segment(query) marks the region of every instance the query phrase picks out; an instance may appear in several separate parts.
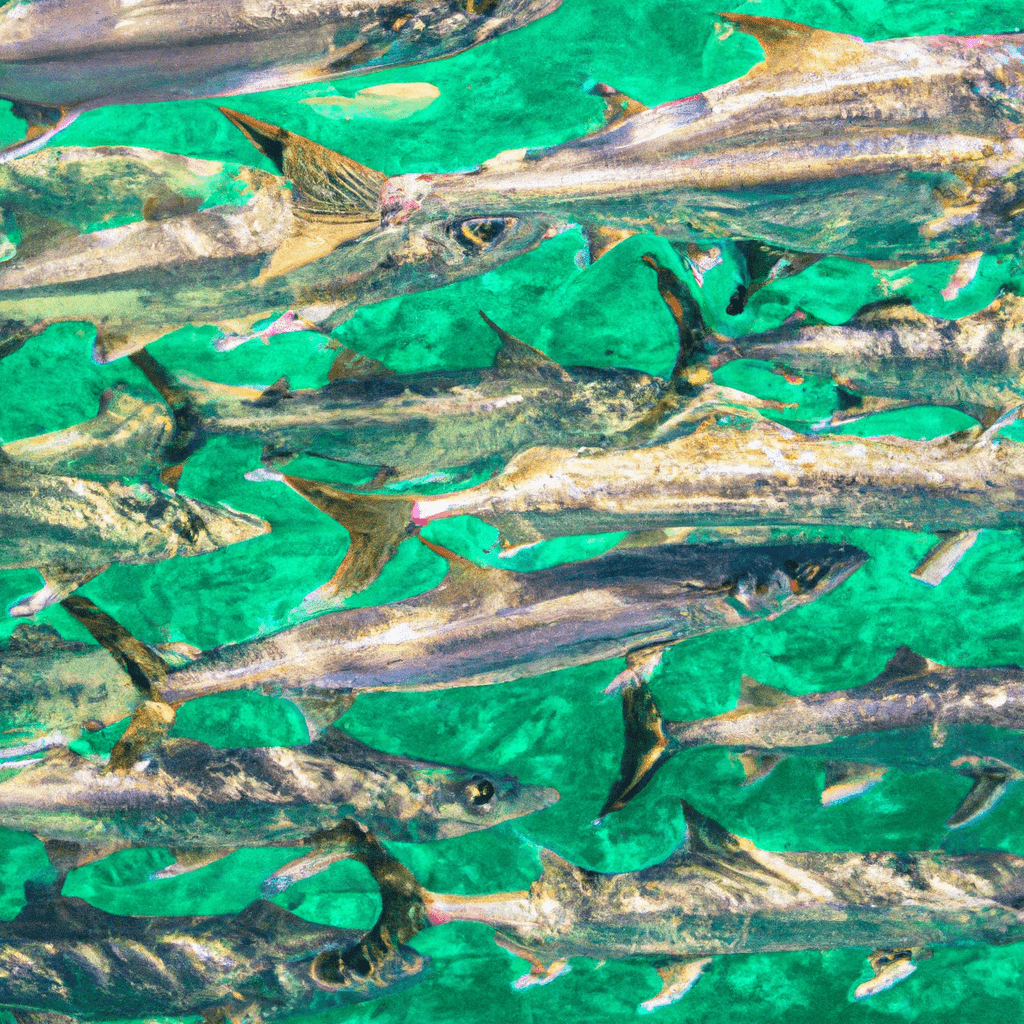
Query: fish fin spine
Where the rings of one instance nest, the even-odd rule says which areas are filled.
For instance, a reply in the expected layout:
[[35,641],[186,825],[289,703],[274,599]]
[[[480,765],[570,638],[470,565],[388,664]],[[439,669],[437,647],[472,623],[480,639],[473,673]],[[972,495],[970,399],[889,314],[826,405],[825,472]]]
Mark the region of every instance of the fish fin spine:
[[483,321],[501,340],[501,345],[493,360],[495,368],[508,373],[528,371],[532,372],[545,371],[559,378],[564,382],[570,383],[572,378],[565,369],[547,354],[515,337],[496,324],[481,310],[479,314]]

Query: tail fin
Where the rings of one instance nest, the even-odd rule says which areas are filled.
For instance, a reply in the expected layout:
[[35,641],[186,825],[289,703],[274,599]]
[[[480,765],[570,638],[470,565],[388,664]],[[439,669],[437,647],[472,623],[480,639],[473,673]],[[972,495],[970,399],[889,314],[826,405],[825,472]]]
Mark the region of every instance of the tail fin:
[[656,272],[659,293],[675,322],[678,335],[678,345],[676,361],[671,376],[672,381],[678,380],[693,362],[693,358],[707,336],[708,331],[698,305],[679,277],[670,269],[662,266],[652,255],[646,254],[640,260]]
[[646,787],[660,767],[678,751],[678,744],[664,732],[664,724],[659,707],[645,683],[623,690],[623,718],[625,730],[625,743],[618,780],[613,786],[599,817],[621,809]]
[[164,448],[163,457],[176,473],[172,472],[173,483],[169,479],[163,481],[171,486],[176,482],[185,461],[203,447],[207,438],[203,422],[188,390],[144,349],[129,354],[130,361],[136,365],[160,394],[170,409],[174,418],[175,430],[173,438]]
[[375,581],[402,541],[416,530],[412,520],[413,499],[395,495],[371,495],[343,491],[320,482],[261,470],[246,475],[248,479],[279,479],[347,529],[350,535],[350,545],[344,559],[332,578],[308,596],[306,601],[316,604],[337,601],[367,588]]

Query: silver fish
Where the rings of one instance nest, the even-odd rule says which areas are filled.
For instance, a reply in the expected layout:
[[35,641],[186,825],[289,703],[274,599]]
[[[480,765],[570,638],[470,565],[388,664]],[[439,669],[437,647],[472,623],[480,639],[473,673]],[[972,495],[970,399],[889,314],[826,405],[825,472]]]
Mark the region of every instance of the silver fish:
[[[764,779],[785,758],[794,754],[826,761],[826,784],[821,803],[828,805],[866,792],[891,768],[912,770],[946,764],[973,780],[972,788],[946,822],[950,828],[968,824],[993,806],[1009,784],[1024,778],[1024,750],[1019,743],[988,743],[962,728],[976,725],[1018,731],[1024,727],[1024,670],[1018,667],[966,668],[941,665],[902,647],[892,657],[881,674],[868,683],[842,690],[796,696],[744,677],[736,709],[706,719],[665,722],[646,685],[628,687],[622,695],[626,739],[621,772],[602,811],[602,816],[626,805],[646,786],[659,768],[677,752],[707,746],[724,746],[736,751],[748,784]],[[881,732],[892,735],[892,744],[857,745],[856,738],[877,739]],[[926,730],[929,740],[923,747],[911,743],[909,734]]]
[[0,195],[21,236],[14,255],[0,264],[0,356],[10,353],[54,322],[85,321],[96,326],[95,357],[102,362],[135,351],[169,331],[190,324],[214,323],[226,336],[217,344],[225,349],[253,337],[256,322],[271,321],[258,335],[337,326],[362,305],[485,273],[569,226],[549,214],[455,219],[420,226],[382,224],[377,196],[385,176],[308,140],[240,113],[226,112],[271,158],[284,175],[139,149],[108,147],[45,150],[0,166]]
[[542,851],[543,875],[526,891],[480,896],[398,892],[393,899],[422,903],[431,924],[462,920],[486,922],[496,928],[498,944],[532,963],[531,972],[515,985],[544,983],[566,969],[569,957],[648,960],[655,965],[664,983],[660,992],[640,1005],[649,1011],[681,998],[715,956],[742,954],[859,948],[869,949],[874,976],[856,987],[853,998],[862,999],[892,986],[913,972],[929,945],[1003,944],[1024,939],[1024,857],[990,851],[954,857],[940,852],[766,852],[685,804],[687,831],[685,844],[663,863],[626,874],[604,874],[580,868],[547,851]]
[[341,3],[337,0],[301,0],[285,5],[259,0],[165,0],[126,7],[116,0],[14,0],[5,5],[0,30],[0,98],[13,101],[15,113],[30,122],[28,139],[5,154],[9,158],[41,146],[85,111],[106,105],[233,95],[310,83],[447,57],[533,21],[557,9],[561,0],[414,0],[399,5],[373,2]]

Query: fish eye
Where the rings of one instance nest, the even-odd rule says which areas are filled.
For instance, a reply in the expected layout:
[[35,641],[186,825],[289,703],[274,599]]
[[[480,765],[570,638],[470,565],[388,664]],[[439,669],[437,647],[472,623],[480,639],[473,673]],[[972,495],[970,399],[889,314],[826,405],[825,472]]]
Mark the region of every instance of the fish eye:
[[481,778],[473,778],[465,788],[466,804],[472,809],[476,808],[483,810],[490,809],[485,806],[491,801],[495,794],[495,787],[489,780]]
[[465,220],[453,225],[448,232],[466,251],[482,250],[493,244],[501,237],[508,227],[516,223],[516,218],[476,218]]

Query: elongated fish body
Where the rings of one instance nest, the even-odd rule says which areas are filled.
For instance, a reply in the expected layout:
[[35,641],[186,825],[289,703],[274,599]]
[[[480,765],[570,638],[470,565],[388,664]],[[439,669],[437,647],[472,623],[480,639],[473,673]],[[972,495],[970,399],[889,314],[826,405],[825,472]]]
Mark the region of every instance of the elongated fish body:
[[202,694],[237,689],[257,689],[273,695],[301,695],[307,688],[426,689],[497,683],[609,658],[776,616],[833,590],[864,562],[864,553],[851,546],[817,544],[756,547],[674,544],[658,548],[614,551],[600,558],[529,573],[480,568],[451,555],[452,570],[440,588],[394,604],[329,613],[271,636],[215,649],[169,675],[160,688],[171,705]]
[[606,452],[579,452],[561,448],[536,448],[517,456],[500,476],[462,492],[417,499],[411,515],[417,525],[448,516],[472,514],[496,526],[511,544],[547,537],[615,530],[641,530],[684,525],[827,524],[932,531],[1014,527],[1024,522],[1024,447],[977,430],[931,441],[830,435],[804,436],[767,421],[728,426],[716,425],[663,445]]
[[677,240],[725,236],[763,241],[789,250],[883,260],[936,258],[1014,244],[1023,214],[1017,194],[1024,155],[1024,80],[1021,63],[1024,35],[910,38],[870,42],[785,21],[742,14],[725,14],[730,26],[758,37],[766,58],[741,79],[648,110],[633,103],[605,130],[546,149],[509,151],[466,173],[406,175],[389,183],[385,207],[395,219],[537,210],[551,211],[582,224],[635,232],[650,231]]
[[224,434],[259,439],[272,454],[307,454],[361,464],[387,466],[404,474],[426,473],[451,464],[453,457],[460,465],[494,457],[506,459],[529,445],[571,438],[579,444],[603,443],[658,417],[675,403],[674,389],[669,382],[639,371],[560,366],[540,352],[502,332],[504,344],[493,367],[470,370],[391,374],[382,365],[345,350],[340,358],[371,365],[369,370],[332,369],[332,382],[318,389],[290,391],[285,380],[264,390],[221,385],[180,374],[170,377],[146,354],[132,356],[160,388],[182,426],[177,443],[183,456],[206,437]]
[[3,450],[13,461],[26,464],[41,472],[59,475],[100,479],[146,477],[159,466],[163,447],[171,441],[175,423],[162,404],[143,401],[120,389],[105,394],[98,414],[90,420],[67,428],[3,444]]
[[166,0],[127,7],[113,0],[90,3],[80,0],[12,0],[4,6],[0,34],[0,96],[25,107],[92,109],[101,105],[220,96],[286,87],[446,57],[526,24],[556,9],[560,0],[504,0],[479,6],[468,0],[415,0],[401,9],[365,0],[303,0],[283,5],[260,0]]
[[189,324],[213,324],[238,342],[250,336],[253,323],[289,311],[310,323],[338,324],[362,305],[486,272],[568,226],[550,215],[455,219],[440,226],[382,225],[376,195],[384,176],[300,137],[242,115],[231,116],[272,153],[284,178],[258,170],[138,149],[112,147],[49,149],[0,165],[0,196],[20,235],[14,255],[0,264],[0,357],[55,321],[85,321],[97,326],[96,357],[102,361],[132,352],[167,332]]
[[114,561],[130,564],[143,564],[178,556],[201,555],[270,531],[267,523],[257,517],[140,484],[129,485],[114,481],[92,481],[41,473],[17,463],[0,463],[0,569],[55,566],[74,568],[98,568]]
[[527,892],[474,897],[424,894],[428,916],[434,924],[456,919],[485,921],[497,928],[503,945],[546,966],[573,956],[688,961],[696,969],[683,991],[666,988],[663,1002],[650,1001],[647,1008],[677,999],[695,980],[707,958],[727,954],[856,948],[906,955],[906,970],[881,988],[910,973],[909,954],[925,945],[1003,943],[1024,939],[1024,858],[1004,853],[978,853],[961,857],[937,853],[767,852],[689,809],[687,845],[663,863],[637,872],[609,875],[583,870],[545,851],[543,876]]
[[83,731],[110,725],[128,716],[139,701],[140,695],[130,678],[100,646],[64,640],[52,627],[24,624],[16,628],[12,636],[0,646],[0,757],[8,758],[32,753],[36,750],[64,744],[79,737]]
[[796,373],[830,377],[846,390],[858,396],[878,396],[892,403],[949,405],[978,417],[1022,403],[1024,399],[1024,299],[1008,294],[981,312],[953,321],[926,316],[905,303],[870,308],[844,325],[789,326],[724,342],[710,360],[715,368],[736,357],[765,360]]
[[360,932],[308,922],[269,902],[259,900],[237,915],[181,917],[132,917],[106,913],[77,898],[59,897],[39,886],[28,885],[28,903],[14,920],[0,924],[0,1005],[12,1011],[20,1023],[77,1020],[85,1022],[227,1013],[258,1020],[274,1020],[378,998],[401,988],[422,973],[429,961],[408,947],[399,946],[366,976],[351,968],[323,972],[325,959],[335,966],[361,941]]
[[331,726],[320,739],[303,747],[217,749],[195,740],[168,739],[130,771],[110,771],[69,751],[53,751],[0,784],[0,821],[6,826],[69,843],[127,846],[164,846],[179,850],[231,850],[239,847],[297,845],[351,817],[389,840],[418,842],[457,836],[543,809],[559,799],[556,790],[519,784],[516,779],[386,754],[370,748]]

